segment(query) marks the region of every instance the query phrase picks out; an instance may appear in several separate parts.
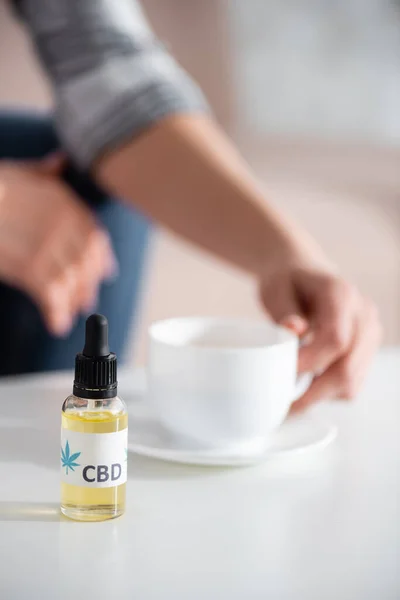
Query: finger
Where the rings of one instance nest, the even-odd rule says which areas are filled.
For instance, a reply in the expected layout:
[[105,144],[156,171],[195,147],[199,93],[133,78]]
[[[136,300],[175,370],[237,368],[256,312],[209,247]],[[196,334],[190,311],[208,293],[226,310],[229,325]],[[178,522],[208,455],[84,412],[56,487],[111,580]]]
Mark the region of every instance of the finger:
[[68,262],[64,267],[62,274],[54,282],[63,286],[65,296],[64,299],[64,306],[70,322],[69,328],[71,329],[80,311],[79,299],[78,296],[80,281],[80,276],[79,265],[75,257],[70,256],[67,258]]
[[65,282],[61,280],[59,281],[54,281],[48,284],[40,296],[38,303],[46,324],[50,332],[57,337],[62,337],[67,335],[70,331],[74,322],[74,315],[71,310],[71,302]]
[[57,335],[64,335],[71,329],[77,314],[76,298],[78,286],[77,259],[76,250],[68,244],[68,240],[60,235],[57,240],[46,239],[31,263],[31,287],[37,299],[51,332]]
[[359,325],[359,337],[351,352],[346,357],[343,364],[340,378],[341,382],[340,390],[337,395],[337,399],[347,400],[352,399],[358,392],[362,385],[375,353],[381,342],[382,336],[382,329],[378,313],[375,306],[367,300],[364,304],[363,310],[360,314]]
[[271,278],[267,284],[263,284],[260,289],[260,299],[268,315],[277,323],[281,322],[292,315],[302,315],[301,310],[296,298],[294,288],[290,279],[276,281],[276,278]]
[[99,278],[94,269],[93,268],[93,260],[91,251],[85,251],[83,256],[81,257],[80,268],[80,285],[78,294],[79,302],[79,309],[82,314],[87,314],[93,312],[96,308],[98,300]]
[[310,387],[300,399],[292,405],[291,412],[297,412],[302,410],[322,399],[330,398],[347,399],[353,398],[359,390],[376,349],[380,343],[381,335],[380,323],[375,308],[369,303],[364,303],[360,309],[357,316],[355,332],[352,345],[347,354],[332,365],[320,376],[316,377]]
[[106,243],[104,237],[103,232],[94,227],[89,235],[88,240],[81,257],[81,273],[80,304],[81,309],[86,313],[94,310],[97,303],[99,287],[109,267],[107,262],[108,258],[105,254]]
[[314,292],[314,296],[310,309],[312,321],[310,342],[301,348],[299,355],[299,371],[319,373],[324,371],[346,353],[350,346],[354,337],[355,315],[357,311],[358,297],[349,285],[341,282],[332,281],[322,286]]
[[281,326],[285,327],[290,330],[298,336],[300,337],[305,334],[309,326],[307,321],[305,318],[298,315],[290,315],[282,320],[280,323]]
[[83,234],[77,234],[68,238],[68,244],[64,249],[65,256],[64,261],[68,261],[63,267],[62,280],[66,285],[68,304],[68,309],[72,319],[74,320],[78,314],[82,312],[86,298],[85,291],[90,284],[93,274],[91,271],[90,266],[85,263],[87,256],[86,248],[87,246],[87,241]]
[[99,258],[101,267],[100,271],[102,279],[111,281],[115,279],[118,275],[119,271],[119,267],[117,259],[114,252],[110,238],[107,232],[103,229],[100,229],[101,235],[99,241]]
[[72,321],[68,293],[65,280],[61,278],[52,280],[42,269],[35,272],[31,279],[26,279],[24,285],[24,289],[32,298],[37,305],[41,313],[45,323],[50,332],[57,336],[65,335],[70,329],[72,325]]
[[294,288],[292,284],[289,280],[285,282],[279,282],[279,285],[275,285],[272,279],[269,286],[264,285],[260,291],[260,296],[265,310],[272,320],[284,327],[290,330],[298,336],[303,336],[309,327],[309,324],[303,315],[301,308],[297,300]]
[[314,378],[313,381],[308,389],[302,397],[293,403],[290,409],[290,414],[295,414],[304,410],[321,399],[333,398],[335,393],[335,374],[332,366],[322,375]]
[[[68,308],[64,306],[66,294],[63,283],[55,289],[50,286],[51,279],[47,256],[36,253],[27,261],[26,256],[9,249],[3,253],[0,253],[2,259],[5,258],[7,268],[2,270],[5,275],[8,282],[17,287],[29,295],[37,305],[48,328],[51,332],[57,335],[62,333],[68,329]],[[9,273],[7,269],[12,269]]]
[[46,282],[42,285],[38,295],[39,303],[50,330],[54,334],[60,336],[66,335],[72,328],[77,314],[75,303],[75,299],[77,286],[77,278],[74,272],[74,267],[69,266],[60,270],[59,274],[55,276],[55,271],[54,266],[51,270],[51,275],[46,276]]

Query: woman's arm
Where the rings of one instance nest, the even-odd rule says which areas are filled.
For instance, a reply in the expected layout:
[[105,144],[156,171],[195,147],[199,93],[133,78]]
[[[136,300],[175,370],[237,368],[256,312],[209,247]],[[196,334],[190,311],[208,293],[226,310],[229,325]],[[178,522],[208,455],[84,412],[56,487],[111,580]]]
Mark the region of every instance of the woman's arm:
[[308,333],[312,340],[300,353],[300,370],[319,373],[308,391],[294,406],[294,410],[302,409],[319,399],[327,397],[350,398],[357,393],[381,336],[379,320],[375,306],[339,275],[320,249],[306,233],[269,205],[252,174],[229,142],[212,121],[204,117],[182,116],[164,120],[137,140],[129,142],[119,149],[104,154],[95,164],[94,173],[104,185],[183,237],[256,276],[259,284],[260,296],[267,312],[275,321],[290,327],[300,335]]
[[96,161],[93,172],[104,186],[115,194],[138,207],[149,216],[181,236],[234,265],[256,275],[266,274],[267,270],[275,267],[277,261],[296,260],[301,253],[315,251],[316,246],[307,235],[269,205],[258,183],[241,157],[229,141],[212,120],[204,116],[190,116],[184,115],[166,118],[154,126],[142,136],[125,144],[118,149],[106,153]]
[[302,408],[321,397],[350,397],[357,391],[368,363],[379,341],[380,327],[375,308],[336,273],[315,243],[301,230],[269,205],[248,168],[214,122],[206,116],[207,107],[198,88],[161,47],[146,24],[138,4],[130,0],[57,0],[49,4],[38,0],[20,0],[20,6],[36,42],[36,46],[54,85],[57,101],[56,117],[61,138],[66,148],[81,166],[91,168],[95,176],[103,185],[177,233],[257,277],[261,297],[268,314],[278,322],[283,322],[301,334],[308,332],[313,341],[301,351],[300,368],[318,373],[312,386],[296,406]]

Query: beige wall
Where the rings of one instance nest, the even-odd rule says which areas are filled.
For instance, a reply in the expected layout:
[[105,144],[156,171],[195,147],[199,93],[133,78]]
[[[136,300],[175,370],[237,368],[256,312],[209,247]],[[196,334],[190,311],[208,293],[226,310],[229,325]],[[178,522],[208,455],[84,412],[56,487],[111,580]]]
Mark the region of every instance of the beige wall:
[[31,52],[27,37],[17,20],[11,16],[8,2],[1,1],[0,6],[0,104],[27,105],[42,108],[49,106],[51,98],[49,89],[36,61]]
[[235,79],[240,82],[237,101],[244,127],[264,135],[292,135],[322,137],[340,141],[347,140],[400,144],[400,3],[396,0],[296,0],[291,2],[278,0],[231,0],[228,2],[235,44]]

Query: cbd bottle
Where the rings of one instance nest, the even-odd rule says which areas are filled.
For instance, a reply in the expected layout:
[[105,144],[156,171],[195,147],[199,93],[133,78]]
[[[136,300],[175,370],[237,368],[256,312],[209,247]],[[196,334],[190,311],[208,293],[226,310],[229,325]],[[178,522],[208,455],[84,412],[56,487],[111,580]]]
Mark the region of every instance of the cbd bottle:
[[76,356],[73,394],[64,401],[62,408],[61,441],[61,510],[63,514],[72,519],[83,521],[96,521],[110,519],[121,515],[125,510],[127,470],[127,447],[128,417],[125,404],[117,395],[117,361],[115,353],[110,353],[108,345],[108,321],[103,315],[93,314],[86,320],[86,336],[84,350]]

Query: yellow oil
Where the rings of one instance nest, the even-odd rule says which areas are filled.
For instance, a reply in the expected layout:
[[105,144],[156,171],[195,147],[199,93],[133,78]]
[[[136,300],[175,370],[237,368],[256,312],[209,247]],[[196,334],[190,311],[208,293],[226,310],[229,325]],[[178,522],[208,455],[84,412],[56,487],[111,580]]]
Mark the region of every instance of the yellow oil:
[[[62,482],[61,487],[61,510],[63,514],[76,520],[87,521],[94,521],[105,520],[117,517],[125,512],[126,496],[126,483],[114,487],[98,488],[72,485]],[[88,410],[68,413],[62,412],[62,427],[71,431],[85,433],[109,433],[121,431],[128,427],[128,416],[126,412],[116,413],[106,410],[93,412]]]

